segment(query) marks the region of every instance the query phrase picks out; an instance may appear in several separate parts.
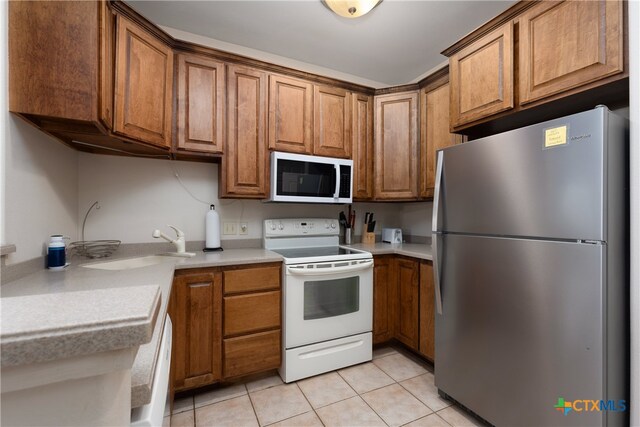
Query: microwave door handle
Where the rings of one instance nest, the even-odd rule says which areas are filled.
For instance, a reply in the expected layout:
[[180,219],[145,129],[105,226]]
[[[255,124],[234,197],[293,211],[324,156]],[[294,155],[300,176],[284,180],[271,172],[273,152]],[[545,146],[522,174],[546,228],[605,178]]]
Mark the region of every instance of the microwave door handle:
[[339,198],[340,180],[340,174],[339,165],[335,164],[337,165],[334,165],[335,175],[335,186],[333,198],[337,200]]

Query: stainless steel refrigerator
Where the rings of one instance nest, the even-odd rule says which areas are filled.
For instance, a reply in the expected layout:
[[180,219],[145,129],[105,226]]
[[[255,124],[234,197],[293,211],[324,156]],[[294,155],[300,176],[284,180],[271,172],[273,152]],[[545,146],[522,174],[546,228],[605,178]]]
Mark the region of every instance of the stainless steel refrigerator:
[[[496,426],[599,426],[625,424],[628,418],[621,401],[628,398],[628,292],[627,123],[601,105],[592,110],[458,145],[438,152],[432,223],[436,303],[435,383],[441,394],[447,395]],[[577,400],[605,400],[604,410],[596,411],[592,403],[578,403],[569,411],[558,409],[560,399],[571,403]]]

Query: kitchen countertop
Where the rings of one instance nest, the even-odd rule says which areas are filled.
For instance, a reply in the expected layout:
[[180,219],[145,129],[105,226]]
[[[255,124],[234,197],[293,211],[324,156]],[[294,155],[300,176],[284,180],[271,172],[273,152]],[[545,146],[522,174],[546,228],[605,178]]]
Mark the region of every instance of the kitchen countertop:
[[364,250],[376,255],[393,254],[406,256],[426,260],[432,260],[432,248],[430,244],[422,244],[410,243],[394,244],[379,242],[372,244],[365,244],[363,243],[350,245],[348,246],[357,249]]
[[[199,253],[193,258],[167,257],[167,262],[128,270],[104,270],[84,268],[83,264],[106,262],[129,257],[114,256],[104,260],[89,260],[82,258],[73,258],[69,267],[62,271],[50,271],[45,269],[5,284],[0,289],[1,319],[0,344],[2,348],[1,366],[14,366],[88,354],[140,345],[132,370],[132,409],[150,402],[154,372],[175,269],[214,267],[283,261],[280,255],[264,249],[231,249],[220,252]],[[80,330],[82,339],[74,339]],[[151,255],[153,253],[142,253],[137,256]],[[87,346],[87,340],[95,344]]]

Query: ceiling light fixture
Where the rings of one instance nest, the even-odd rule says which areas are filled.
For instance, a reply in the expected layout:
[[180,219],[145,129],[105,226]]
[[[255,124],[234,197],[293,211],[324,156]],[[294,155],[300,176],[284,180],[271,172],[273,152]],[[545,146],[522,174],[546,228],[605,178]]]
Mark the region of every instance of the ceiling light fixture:
[[347,18],[356,18],[365,15],[382,2],[382,0],[321,0],[326,7],[338,15]]

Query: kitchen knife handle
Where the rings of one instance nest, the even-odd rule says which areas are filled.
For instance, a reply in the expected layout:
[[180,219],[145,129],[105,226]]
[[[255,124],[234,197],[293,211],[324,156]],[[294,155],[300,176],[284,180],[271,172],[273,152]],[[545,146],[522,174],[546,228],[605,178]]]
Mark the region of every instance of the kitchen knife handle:
[[442,294],[441,290],[440,269],[440,264],[439,247],[438,240],[440,237],[440,235],[436,233],[432,233],[432,254],[433,266],[434,282],[435,294],[436,310],[437,314],[442,315]]
[[442,151],[437,151],[437,163],[435,179],[435,185],[433,202],[432,211],[432,232],[439,232],[439,221],[440,197],[442,177],[443,162],[444,160]]

